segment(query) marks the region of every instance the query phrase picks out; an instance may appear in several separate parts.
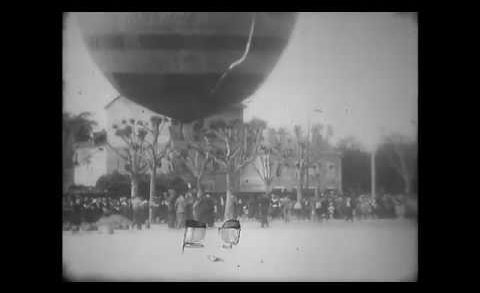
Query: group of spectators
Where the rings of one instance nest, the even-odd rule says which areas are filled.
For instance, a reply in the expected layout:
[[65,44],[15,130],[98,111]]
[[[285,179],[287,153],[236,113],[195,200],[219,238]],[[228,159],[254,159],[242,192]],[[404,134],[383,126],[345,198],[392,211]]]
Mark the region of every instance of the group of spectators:
[[209,194],[198,193],[194,188],[184,193],[177,193],[174,189],[170,189],[159,196],[153,198],[150,206],[148,199],[139,197],[132,199],[126,196],[122,197],[99,197],[84,195],[66,195],[63,199],[63,213],[64,229],[86,225],[92,225],[97,222],[100,218],[109,216],[115,214],[120,215],[132,222],[130,225],[140,230],[142,227],[149,228],[151,223],[166,223],[169,228],[183,228],[186,220],[191,219],[197,220],[205,223],[210,227],[214,227],[214,222],[223,218],[225,201],[224,197],[218,196],[215,198]]
[[169,228],[183,228],[186,220],[192,219],[206,223],[209,227],[213,227],[216,220],[219,219],[223,212],[224,201],[215,199],[209,194],[197,193],[196,189],[189,190],[185,193],[177,193],[174,189],[170,189],[166,192],[163,192],[162,196],[154,198],[152,204],[152,221],[155,223],[167,223]]
[[239,199],[236,202],[237,217],[245,217],[249,219],[255,219],[259,221],[262,227],[267,226],[269,220],[281,219],[285,222],[291,221],[291,219],[300,220],[320,221],[332,219],[343,219],[349,221],[356,219],[366,219],[377,218],[381,219],[403,217],[415,217],[416,213],[416,209],[406,197],[402,195],[395,195],[385,194],[377,196],[374,198],[367,194],[362,194],[358,195],[351,193],[341,194],[335,190],[331,190],[320,194],[316,197],[312,196],[305,196],[298,202],[294,193],[273,194],[269,196],[253,196],[246,202]]
[[[144,227],[148,228],[151,223],[159,224],[166,223],[169,228],[183,228],[186,220],[191,219],[206,223],[208,227],[213,227],[215,222],[223,220],[226,199],[224,193],[215,195],[199,193],[193,188],[181,194],[172,188],[153,198],[150,206],[147,198],[132,198],[127,196],[119,197],[65,196],[63,202],[63,215],[66,226],[79,226],[83,223],[91,224],[97,222],[100,218],[114,214],[118,214],[131,221],[133,227],[140,229]],[[233,196],[232,201],[234,211],[233,218],[240,219],[258,221],[262,227],[269,227],[269,221],[278,219],[288,223],[291,219],[300,220],[322,221],[332,219],[341,219],[353,221],[354,219],[407,217],[417,212],[411,212],[406,197],[400,195],[394,196],[386,194],[374,198],[366,194],[343,194],[333,191],[329,191],[316,196],[306,196],[298,202],[295,194],[291,193],[264,195],[243,195]]]
[[101,197],[91,196],[68,195],[63,198],[63,220],[65,229],[76,227],[78,227],[83,224],[88,225],[97,222],[100,218],[114,214],[120,214],[127,218],[131,218],[132,213],[131,206],[131,201],[128,197],[114,198],[105,196]]

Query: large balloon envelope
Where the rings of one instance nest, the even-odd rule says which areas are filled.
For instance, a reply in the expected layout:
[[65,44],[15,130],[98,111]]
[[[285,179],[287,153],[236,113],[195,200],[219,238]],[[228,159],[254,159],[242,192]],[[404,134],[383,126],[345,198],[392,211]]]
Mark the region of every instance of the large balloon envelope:
[[88,49],[95,62],[120,94],[139,104],[156,112],[184,122],[188,122],[211,115],[252,95],[272,70],[288,41],[296,19],[296,12],[212,12],[132,13],[78,13],[79,24]]

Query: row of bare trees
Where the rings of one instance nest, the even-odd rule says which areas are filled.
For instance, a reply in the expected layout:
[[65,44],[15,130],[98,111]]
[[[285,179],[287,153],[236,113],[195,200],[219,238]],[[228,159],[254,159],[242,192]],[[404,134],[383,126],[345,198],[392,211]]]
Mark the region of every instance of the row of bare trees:
[[138,197],[138,178],[146,172],[150,175],[150,201],[155,193],[155,182],[156,170],[164,163],[168,163],[168,170],[175,170],[181,175],[189,175],[196,183],[196,189],[199,196],[203,192],[202,181],[206,173],[221,170],[226,176],[226,191],[225,218],[231,218],[233,214],[233,196],[237,188],[236,184],[241,173],[248,165],[252,165],[263,182],[267,194],[271,193],[274,179],[280,176],[283,168],[295,168],[298,182],[297,199],[301,200],[306,171],[314,164],[315,148],[324,147],[317,142],[322,141],[321,135],[314,136],[303,134],[301,128],[297,126],[294,130],[294,135],[290,135],[286,130],[267,129],[266,123],[258,118],[247,123],[237,120],[226,121],[220,120],[212,121],[207,127],[195,125],[194,133],[182,132],[182,140],[172,140],[159,144],[158,139],[160,135],[172,121],[162,117],[152,117],[150,122],[130,120],[123,121],[121,125],[114,125],[115,134],[123,141],[123,147],[115,147],[107,142],[107,146],[116,152],[126,162],[126,168],[131,180],[131,197]]
[[227,121],[219,120],[213,121],[206,127],[196,125],[193,134],[182,133],[182,140],[172,140],[160,142],[159,139],[164,131],[171,130],[172,120],[159,116],[154,116],[148,121],[144,121],[132,119],[124,120],[119,124],[113,126],[113,134],[121,140],[121,145],[112,145],[106,138],[104,144],[116,153],[125,162],[125,170],[129,176],[131,188],[131,197],[137,197],[140,177],[146,174],[150,176],[150,203],[155,194],[155,181],[157,170],[163,163],[168,171],[175,171],[182,175],[187,175],[194,179],[199,196],[202,192],[202,181],[206,173],[221,170],[226,176],[226,199],[225,218],[231,218],[233,214],[233,196],[237,188],[236,184],[243,169],[251,164],[264,184],[266,193],[271,194],[273,181],[280,176],[283,168],[295,168],[297,176],[297,200],[301,200],[305,177],[308,172],[307,168],[314,166],[316,151],[325,146],[319,131],[320,126],[312,128],[312,135],[303,133],[300,127],[296,126],[292,135],[284,129],[275,130],[267,127],[266,123],[258,118],[247,123],[237,120]]
[[[381,192],[394,193],[402,193],[406,195],[416,194],[417,176],[418,146],[416,140],[398,133],[391,133],[383,137],[377,149],[375,163],[377,171],[377,185]],[[366,151],[359,141],[353,137],[347,137],[340,140],[337,145],[337,149],[342,153],[342,179],[344,188],[348,190],[356,190],[357,192],[367,192],[371,189],[370,182],[370,171],[371,166],[370,159],[371,153]]]
[[[275,179],[280,177],[285,168],[295,170],[297,183],[297,200],[301,202],[304,186],[309,185],[308,178],[314,178],[315,193],[318,197],[322,169],[318,164],[324,150],[333,150],[328,141],[333,132],[330,128],[324,136],[323,126],[318,124],[305,131],[299,126],[295,126],[292,134],[281,128],[277,130],[268,127],[264,121],[256,119],[244,124],[241,120],[226,121],[220,120],[212,121],[207,127],[195,125],[193,133],[182,133],[183,140],[158,141],[165,131],[172,131],[172,120],[161,116],[154,116],[148,121],[130,119],[113,126],[113,133],[123,144],[114,146],[105,138],[104,144],[114,151],[125,163],[125,171],[129,174],[132,197],[137,197],[140,177],[146,174],[150,176],[150,202],[155,195],[155,181],[157,169],[161,167],[168,171],[193,179],[199,196],[203,192],[202,185],[205,174],[221,170],[226,176],[226,199],[225,218],[231,218],[233,214],[233,195],[237,189],[236,183],[243,169],[251,164],[264,184],[267,195],[271,192]],[[416,174],[412,171],[416,166],[416,148],[397,136],[392,136],[385,140],[383,148],[389,155],[389,162],[401,176],[404,182],[406,193],[410,192],[412,179]],[[71,153],[68,143],[72,144],[73,136],[91,131],[93,123],[85,114],[78,116],[69,116],[71,123],[64,125],[64,149],[66,154],[64,158],[65,166],[69,166],[67,158]],[[313,177],[309,176],[313,169]],[[411,159],[413,152],[415,157]]]

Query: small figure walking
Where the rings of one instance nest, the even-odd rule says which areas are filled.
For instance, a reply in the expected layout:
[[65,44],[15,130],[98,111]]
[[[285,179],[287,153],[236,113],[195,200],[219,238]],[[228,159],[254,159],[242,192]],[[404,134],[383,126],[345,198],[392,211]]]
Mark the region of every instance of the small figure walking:
[[352,199],[349,197],[346,198],[345,209],[346,217],[346,221],[350,221],[349,220],[353,222],[353,208]]
[[333,218],[335,210],[335,209],[334,205],[332,201],[329,202],[328,211],[328,215],[327,220]]
[[260,200],[260,215],[261,228],[267,227],[269,226],[268,221],[268,216],[270,201],[268,195],[264,195]]

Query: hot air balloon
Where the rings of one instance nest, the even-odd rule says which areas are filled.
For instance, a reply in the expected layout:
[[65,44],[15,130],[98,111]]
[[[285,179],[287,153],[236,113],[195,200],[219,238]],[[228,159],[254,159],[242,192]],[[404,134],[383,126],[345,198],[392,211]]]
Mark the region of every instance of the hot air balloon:
[[296,13],[288,12],[156,12],[140,13],[129,12],[125,13],[79,13],[77,17],[83,38],[94,61],[114,87],[121,95],[153,111],[186,123],[214,114],[251,96],[272,70],[287,44],[296,20]]

